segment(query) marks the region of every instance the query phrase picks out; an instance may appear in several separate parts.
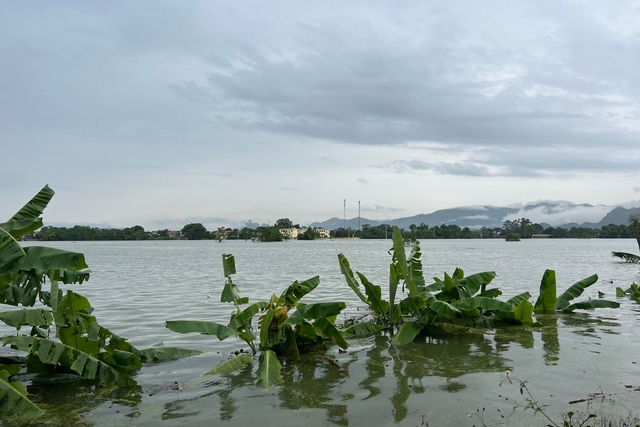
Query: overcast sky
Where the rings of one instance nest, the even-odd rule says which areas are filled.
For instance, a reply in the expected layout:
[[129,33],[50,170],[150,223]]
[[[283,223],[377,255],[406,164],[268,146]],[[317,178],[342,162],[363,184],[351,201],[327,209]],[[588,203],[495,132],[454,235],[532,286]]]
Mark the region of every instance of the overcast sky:
[[271,2],[153,1],[145,2],[11,1],[0,1],[0,146],[2,152],[0,216],[9,217],[47,182],[57,193],[45,214],[45,222],[107,222],[113,226],[178,227],[197,219],[211,226],[241,223],[246,220],[265,222],[287,217],[301,224],[343,215],[343,199],[347,199],[347,217],[357,216],[357,202],[361,200],[362,216],[374,219],[405,217],[449,207],[481,204],[504,205],[547,199],[610,205],[640,199],[640,7],[637,1],[535,1]]

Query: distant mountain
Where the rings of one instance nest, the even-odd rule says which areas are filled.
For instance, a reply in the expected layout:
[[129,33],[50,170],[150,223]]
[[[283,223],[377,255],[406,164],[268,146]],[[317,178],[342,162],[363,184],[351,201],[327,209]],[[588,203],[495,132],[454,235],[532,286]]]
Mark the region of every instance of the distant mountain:
[[619,206],[617,206],[606,215],[598,224],[598,228],[599,228],[605,225],[614,224],[628,224],[629,217],[632,215],[640,215],[640,207],[630,208],[629,209]]
[[[546,200],[526,204],[518,208],[513,207],[479,206],[459,207],[440,210],[431,213],[381,221],[364,218],[360,218],[360,225],[368,224],[375,226],[383,224],[396,225],[407,230],[412,224],[419,225],[423,223],[430,226],[455,224],[461,227],[468,227],[472,229],[501,227],[506,220],[513,220],[521,218],[527,218],[536,223],[544,224],[544,229],[551,226],[564,228],[581,227],[598,228],[612,223],[619,225],[628,223],[628,219],[631,214],[640,214],[640,207],[626,208],[620,206],[614,207],[602,205],[578,204],[566,201],[550,201]],[[333,230],[345,226],[345,220],[334,217],[326,221],[311,223],[312,227],[321,227]],[[346,226],[352,229],[358,229],[358,218],[346,219]]]

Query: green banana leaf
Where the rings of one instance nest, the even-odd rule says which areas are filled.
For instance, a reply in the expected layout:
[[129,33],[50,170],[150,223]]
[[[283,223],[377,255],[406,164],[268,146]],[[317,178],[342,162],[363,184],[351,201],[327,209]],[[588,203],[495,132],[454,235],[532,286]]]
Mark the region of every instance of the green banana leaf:
[[316,333],[320,336],[325,339],[330,339],[337,345],[341,348],[344,349],[348,348],[349,345],[342,335],[340,331],[326,318],[319,318],[314,321],[314,326]]
[[393,226],[392,241],[393,239],[393,258],[399,267],[399,271],[397,271],[399,278],[403,280],[409,290],[409,296],[417,296],[418,292],[416,284],[412,280],[409,272],[409,268],[406,257],[404,242],[400,228],[397,226]]
[[376,324],[369,322],[363,322],[361,323],[357,323],[345,329],[341,330],[342,335],[347,338],[359,338],[368,336],[379,332],[384,329],[384,326]]
[[229,328],[236,330],[250,323],[254,316],[260,311],[269,306],[269,302],[256,302],[246,308],[241,312],[234,316],[231,320],[228,325]]
[[555,309],[556,303],[556,276],[554,270],[547,269],[543,275],[540,287],[540,294],[534,306],[534,312],[552,313]]
[[365,304],[370,305],[370,303],[367,298],[361,291],[359,287],[359,284],[355,278],[354,274],[346,257],[341,253],[337,255],[338,257],[341,273],[344,275],[348,285],[354,292]]
[[270,327],[272,322],[275,317],[275,311],[273,308],[269,308],[265,313],[260,323],[260,340],[261,348],[266,349],[271,347],[271,340],[269,337],[270,331]]
[[512,304],[498,300],[494,298],[480,297],[470,297],[461,299],[451,304],[462,311],[469,311],[478,308],[488,311],[510,312],[513,308]]
[[452,275],[452,279],[456,280],[460,280],[464,278],[464,271],[461,269],[457,267]]
[[157,363],[176,360],[186,357],[202,354],[202,351],[193,349],[188,349],[176,347],[166,347],[161,343],[139,351],[140,355],[140,359],[144,362],[150,362]]
[[96,379],[99,386],[131,386],[137,383],[128,375],[103,362],[97,358],[67,345],[47,339],[29,336],[7,336],[3,338],[4,345],[10,345],[22,351],[28,352],[32,355],[37,357],[42,363],[55,366],[58,365],[76,372],[83,378],[88,379]]
[[[11,234],[0,227],[0,274],[7,275],[11,273],[12,267],[15,264],[21,259],[25,257],[26,253],[22,247]],[[10,278],[1,282],[0,285],[10,282]]]
[[254,358],[252,356],[244,355],[239,355],[221,363],[213,369],[203,374],[203,376],[213,375],[217,374],[222,375],[227,375],[236,371],[244,368],[252,363]]
[[583,293],[586,288],[592,285],[598,280],[598,276],[595,274],[582,280],[577,282],[570,287],[558,298],[555,306],[555,310],[562,311],[569,306],[571,301],[579,296]]
[[626,292],[620,287],[616,287],[616,296],[618,297],[622,297],[626,296]]
[[423,268],[421,260],[421,252],[420,247],[417,243],[413,245],[412,251],[409,257],[408,263],[409,275],[411,279],[418,289],[425,286],[425,280],[423,274]]
[[8,221],[30,220],[28,219],[34,220],[38,218],[42,213],[55,193],[48,185],[45,185],[39,192],[16,213]]
[[281,372],[282,367],[274,352],[270,350],[266,350],[261,352],[259,359],[259,366],[256,372],[258,379],[256,382],[256,386],[266,388],[268,388],[281,382],[282,381]]
[[318,286],[320,282],[320,276],[316,276],[299,283],[296,281],[291,285],[283,292],[278,300],[277,304],[292,307],[301,299],[306,295],[312,291]]
[[408,315],[413,314],[417,315],[420,309],[424,308],[428,304],[425,298],[421,296],[416,296],[414,297],[408,297],[401,301],[398,305],[402,315]]
[[397,273],[395,264],[391,263],[390,265],[389,280],[389,321],[393,323],[396,316],[395,310],[396,306],[395,301],[397,290],[399,283],[399,278]]
[[37,246],[24,247],[25,256],[19,259],[12,269],[13,271],[35,269],[45,271],[54,269],[81,270],[88,268],[83,254],[74,252],[57,249],[49,247]]
[[420,326],[411,322],[406,322],[408,323],[404,323],[393,337],[391,341],[391,345],[400,346],[405,345],[411,343],[419,333],[421,329]]
[[96,358],[108,365],[115,368],[120,371],[129,372],[142,368],[142,363],[140,358],[131,352],[120,350],[112,350],[107,352],[101,352],[96,355]]
[[9,372],[5,371],[0,371],[0,416],[4,419],[19,419],[25,422],[43,415],[45,412],[29,400],[26,389],[21,382],[9,382]]
[[10,326],[14,327],[18,330],[24,325],[42,327],[51,325],[53,321],[53,316],[51,311],[42,309],[23,309],[19,310],[15,310],[0,313],[0,320]]
[[563,309],[562,311],[566,313],[572,312],[574,310],[578,309],[589,310],[597,308],[619,308],[620,304],[616,302],[606,300],[598,299],[590,300],[578,302],[570,305]]
[[360,272],[356,272],[365,289],[365,290],[369,304],[372,310],[378,315],[382,317],[387,315],[389,308],[389,303],[382,299],[382,292],[381,287],[373,284],[362,274]]
[[482,287],[487,285],[497,276],[495,272],[491,271],[487,272],[476,273],[461,279],[453,279],[457,281],[458,288],[463,287],[466,291],[468,297],[475,295]]
[[37,218],[35,219],[14,220],[4,223],[0,223],[0,227],[11,234],[11,236],[17,239],[42,227],[43,223],[42,219]]
[[525,293],[518,294],[506,301],[514,306],[518,306],[521,302],[531,299],[531,294],[528,292],[523,292]]
[[185,334],[194,332],[207,335],[213,335],[218,337],[218,339],[222,341],[230,336],[234,336],[238,334],[236,330],[224,325],[213,322],[203,321],[178,320],[174,321],[167,321],[165,327],[175,332]]
[[245,297],[243,298],[239,297],[238,293],[238,289],[236,285],[232,281],[230,277],[227,278],[225,285],[221,294],[220,302],[232,302],[239,309],[239,305],[245,304],[249,302],[249,298]]
[[295,325],[303,322],[304,319],[317,319],[325,317],[337,316],[342,310],[346,308],[346,304],[343,302],[326,302],[324,303],[317,303],[301,306],[289,317],[285,323]]
[[88,281],[90,277],[91,271],[90,269],[77,270],[56,269],[47,271],[47,275],[51,281],[59,281],[65,284],[81,284],[85,281]]
[[222,254],[223,268],[224,275],[225,277],[229,277],[234,274],[236,274],[235,259],[233,255],[229,254]]
[[496,288],[491,288],[493,289],[488,289],[477,295],[481,297],[496,298],[501,295],[502,295],[502,291],[500,289]]
[[533,324],[533,319],[532,315],[533,311],[533,306],[530,301],[526,300],[522,300],[513,310],[514,318],[520,322],[524,324]]
[[445,301],[441,301],[432,296],[431,298],[427,298],[428,304],[428,308],[433,311],[438,315],[450,319],[455,319],[460,312],[457,308]]

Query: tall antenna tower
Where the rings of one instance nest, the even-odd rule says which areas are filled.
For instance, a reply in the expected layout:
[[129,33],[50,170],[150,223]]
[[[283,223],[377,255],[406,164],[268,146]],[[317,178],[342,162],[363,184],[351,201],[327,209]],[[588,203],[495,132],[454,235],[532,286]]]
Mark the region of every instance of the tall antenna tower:
[[346,224],[346,199],[344,199],[344,217],[343,215],[344,221],[344,227],[345,231],[347,229]]
[[360,219],[361,219],[360,202],[359,200],[358,203],[358,230],[361,231]]

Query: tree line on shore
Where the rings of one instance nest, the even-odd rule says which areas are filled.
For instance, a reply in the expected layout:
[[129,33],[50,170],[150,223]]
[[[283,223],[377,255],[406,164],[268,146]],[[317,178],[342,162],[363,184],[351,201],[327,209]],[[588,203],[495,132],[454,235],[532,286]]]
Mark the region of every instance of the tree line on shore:
[[[78,225],[69,228],[48,226],[42,227],[39,232],[31,234],[28,238],[44,241],[161,240],[177,239],[182,238],[192,240],[247,240],[251,239],[266,242],[281,241],[286,238],[280,231],[281,229],[300,228],[299,224],[294,224],[289,218],[281,218],[272,226],[261,226],[254,229],[249,227],[231,229],[223,227],[210,231],[201,223],[186,224],[180,231],[160,230],[149,232],[139,225],[120,229],[107,229]],[[611,224],[595,229],[584,227],[573,227],[569,229],[558,227],[544,227],[525,218],[504,221],[503,227],[491,228],[484,227],[475,230],[453,224],[430,226],[423,223],[419,225],[412,224],[408,230],[402,229],[403,237],[408,240],[447,239],[503,238],[509,235],[515,235],[524,239],[541,234],[551,238],[635,238],[633,226]],[[360,230],[341,228],[331,231],[331,238],[390,239],[391,226],[386,224],[374,226],[365,223]],[[314,240],[319,238],[319,231],[309,226],[305,232],[297,234],[298,240]]]

